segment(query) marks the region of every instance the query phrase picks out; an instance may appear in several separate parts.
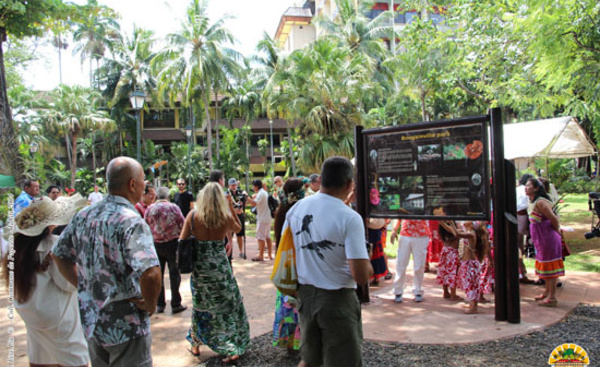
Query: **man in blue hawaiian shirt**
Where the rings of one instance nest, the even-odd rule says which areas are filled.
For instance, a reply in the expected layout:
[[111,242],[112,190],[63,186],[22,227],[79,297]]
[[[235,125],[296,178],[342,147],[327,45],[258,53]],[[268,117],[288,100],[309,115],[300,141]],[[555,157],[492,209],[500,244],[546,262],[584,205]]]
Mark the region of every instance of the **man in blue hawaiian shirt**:
[[141,165],[129,157],[119,157],[112,160],[107,167],[108,195],[101,201],[80,211],[65,230],[52,250],[53,256],[62,274],[78,288],[79,308],[85,336],[88,342],[92,366],[152,366],[151,346],[150,315],[155,312],[161,285],[161,277],[158,258],[154,248],[153,238],[149,227],[136,211],[134,204],[140,201],[145,188],[144,173]]
[[14,203],[14,215],[16,216],[20,211],[29,206],[29,205],[34,198],[39,195],[39,184],[36,180],[26,179],[24,182],[23,190],[17,198]]

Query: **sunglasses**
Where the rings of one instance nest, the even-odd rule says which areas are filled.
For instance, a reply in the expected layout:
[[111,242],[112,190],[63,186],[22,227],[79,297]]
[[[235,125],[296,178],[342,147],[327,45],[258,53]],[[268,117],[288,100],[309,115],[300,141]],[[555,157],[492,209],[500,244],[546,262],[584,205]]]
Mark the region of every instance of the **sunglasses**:
[[183,183],[178,183],[177,186],[184,186],[187,184]]

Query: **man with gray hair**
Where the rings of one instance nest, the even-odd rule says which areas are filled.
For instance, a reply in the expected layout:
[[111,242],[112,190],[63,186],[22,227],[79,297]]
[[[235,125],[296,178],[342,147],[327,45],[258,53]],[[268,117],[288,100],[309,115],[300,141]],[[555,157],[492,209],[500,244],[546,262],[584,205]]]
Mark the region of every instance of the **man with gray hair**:
[[518,266],[520,274],[520,282],[526,284],[534,283],[534,280],[528,278],[526,266],[525,265],[523,259],[525,248],[525,239],[529,234],[529,219],[527,211],[529,200],[525,192],[525,185],[530,178],[534,178],[534,176],[526,173],[522,175],[519,181],[519,185],[516,189],[517,209],[518,230],[517,241],[517,245],[519,249]]
[[108,162],[107,171],[108,195],[101,201],[80,211],[67,227],[52,250],[53,258],[62,274],[78,289],[80,315],[88,345],[92,366],[152,366],[150,316],[155,312],[157,299],[161,286],[160,270],[151,232],[149,227],[136,211],[134,204],[140,201],[145,188],[143,167],[130,157],[118,157]]
[[289,227],[292,233],[296,251],[298,282],[299,313],[301,334],[301,352],[302,360],[299,366],[362,366],[362,327],[360,303],[356,291],[357,284],[366,284],[373,272],[367,251],[363,219],[343,202],[354,188],[353,164],[347,159],[342,157],[330,157],[323,163],[321,176],[322,180],[321,192],[299,201],[287,212],[283,232]]
[[158,256],[161,272],[161,281],[162,287],[158,298],[157,309],[157,313],[163,313],[166,306],[164,286],[164,274],[165,264],[168,264],[171,293],[171,309],[173,314],[179,313],[188,308],[181,304],[181,296],[179,290],[181,279],[177,261],[178,240],[184,223],[184,218],[180,209],[177,205],[169,202],[169,189],[166,187],[159,187],[157,194],[158,200],[152,205],[147,210],[144,217],[151,230],[153,236],[155,248]]
[[321,176],[317,174],[311,174],[309,177],[309,185],[306,191],[306,197],[314,195],[314,194],[318,193],[321,188]]

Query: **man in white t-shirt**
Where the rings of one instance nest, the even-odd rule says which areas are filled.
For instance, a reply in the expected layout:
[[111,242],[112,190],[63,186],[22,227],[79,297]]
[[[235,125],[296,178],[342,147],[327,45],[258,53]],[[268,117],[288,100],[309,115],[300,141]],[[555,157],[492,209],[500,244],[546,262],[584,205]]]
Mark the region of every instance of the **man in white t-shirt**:
[[96,184],[94,187],[94,192],[90,193],[88,197],[88,203],[89,205],[93,205],[102,200],[103,199],[103,195],[99,192],[99,188]]
[[251,205],[256,207],[257,225],[256,236],[259,247],[259,256],[252,258],[252,261],[263,261],[264,257],[265,243],[267,248],[269,259],[273,260],[272,251],[272,243],[270,235],[271,222],[272,220],[271,213],[268,204],[268,198],[269,194],[264,190],[262,181],[259,179],[252,180],[253,189],[256,194],[255,198],[248,198],[248,201]]
[[321,191],[310,197],[301,200],[291,208],[287,214],[283,230],[289,226],[293,235],[296,252],[297,269],[299,285],[298,296],[300,303],[299,311],[301,334],[301,349],[302,361],[299,366],[362,366],[362,327],[360,303],[355,290],[358,284],[365,284],[373,272],[369,259],[366,245],[363,219],[343,202],[354,188],[352,163],[347,159],[340,157],[331,157],[323,163],[321,177]]

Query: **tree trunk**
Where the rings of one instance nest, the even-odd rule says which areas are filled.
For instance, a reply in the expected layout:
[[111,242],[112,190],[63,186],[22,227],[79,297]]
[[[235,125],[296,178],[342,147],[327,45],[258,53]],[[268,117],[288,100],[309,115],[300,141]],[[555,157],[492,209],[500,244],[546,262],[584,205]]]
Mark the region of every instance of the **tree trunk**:
[[251,192],[249,184],[249,180],[250,160],[250,155],[249,151],[250,141],[249,137],[246,131],[244,131],[244,139],[246,147],[246,153],[247,161],[245,173],[246,189],[247,192]]
[[420,95],[421,104],[422,114],[423,121],[428,121],[426,109],[425,100],[425,93],[421,92]]
[[58,60],[59,66],[58,64],[59,70],[59,84],[62,84],[62,57],[61,53],[62,45],[62,41],[60,32],[59,31],[58,38],[58,42],[57,40],[58,48]]
[[22,158],[19,153],[19,145],[16,139],[15,133],[12,121],[12,115],[8,100],[2,45],[6,40],[6,31],[4,27],[0,27],[0,147],[0,170],[3,172],[13,176],[18,187],[24,179],[24,163]]
[[291,135],[291,130],[288,126],[287,128],[288,142],[290,152],[290,156],[292,168],[292,172],[294,177],[297,177],[296,165],[295,164],[295,159],[293,151],[293,145]]
[[218,95],[218,91],[216,89],[215,91],[215,103],[216,123],[216,151],[217,163],[221,168],[220,161],[220,146],[219,117]]
[[92,160],[93,176],[93,180],[95,186],[97,177],[96,172],[96,163],[95,140],[95,136],[93,136],[92,139]]
[[71,141],[72,145],[71,152],[72,155],[71,160],[71,188],[75,188],[75,184],[77,167],[77,148],[76,144],[77,138],[77,133],[72,131],[71,136]]
[[[208,152],[209,168],[212,172],[213,168],[213,163],[212,140],[212,126],[210,117],[209,106],[209,99],[207,93],[206,92],[204,98],[205,102],[205,111],[207,122],[206,126],[207,128],[207,144]],[[204,90],[206,91],[206,87]]]

